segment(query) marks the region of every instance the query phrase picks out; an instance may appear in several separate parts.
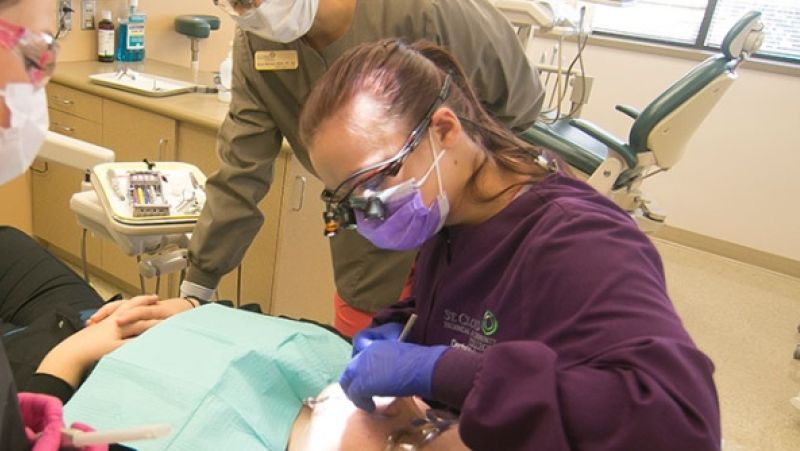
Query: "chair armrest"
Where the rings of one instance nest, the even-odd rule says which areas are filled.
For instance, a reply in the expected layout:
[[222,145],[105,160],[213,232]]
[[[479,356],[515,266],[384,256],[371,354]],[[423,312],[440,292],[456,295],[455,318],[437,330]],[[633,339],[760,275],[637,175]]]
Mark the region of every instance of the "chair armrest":
[[630,168],[634,168],[638,161],[635,155],[626,144],[607,132],[597,127],[593,124],[587,121],[580,119],[571,119],[570,125],[589,135],[620,155]]
[[634,119],[638,118],[640,111],[630,106],[626,105],[616,105],[615,109]]

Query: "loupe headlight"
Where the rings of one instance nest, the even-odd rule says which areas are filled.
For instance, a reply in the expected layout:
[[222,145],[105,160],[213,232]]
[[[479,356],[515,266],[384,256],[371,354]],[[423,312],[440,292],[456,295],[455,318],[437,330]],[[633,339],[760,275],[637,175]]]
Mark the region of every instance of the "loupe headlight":
[[324,235],[328,237],[335,236],[341,229],[350,230],[354,230],[358,227],[355,215],[356,210],[361,211],[366,219],[376,219],[383,220],[385,217],[385,204],[376,196],[372,196],[368,198],[347,198],[339,202],[333,202],[326,199],[326,192],[323,192],[323,199],[326,203],[326,209],[323,214],[323,218],[325,223]]

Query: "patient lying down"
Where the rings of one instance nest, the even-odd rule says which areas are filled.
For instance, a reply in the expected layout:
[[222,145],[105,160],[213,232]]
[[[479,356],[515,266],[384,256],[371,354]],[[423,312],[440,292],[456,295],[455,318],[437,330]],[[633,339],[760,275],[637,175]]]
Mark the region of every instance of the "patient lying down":
[[[397,449],[409,449],[409,445],[426,445],[426,449],[459,449],[457,426],[430,414],[422,402],[409,398],[396,400],[382,399],[378,410],[373,415],[358,409],[347,399],[336,381],[350,359],[352,348],[346,341],[319,326],[261,315],[213,305],[208,305],[172,317],[104,357],[65,407],[65,420],[81,419],[99,430],[165,423],[173,427],[171,436],[153,440],[124,443],[141,451],[176,449],[357,450],[387,450],[387,439],[398,444]],[[308,397],[318,399],[312,409],[302,404]]]

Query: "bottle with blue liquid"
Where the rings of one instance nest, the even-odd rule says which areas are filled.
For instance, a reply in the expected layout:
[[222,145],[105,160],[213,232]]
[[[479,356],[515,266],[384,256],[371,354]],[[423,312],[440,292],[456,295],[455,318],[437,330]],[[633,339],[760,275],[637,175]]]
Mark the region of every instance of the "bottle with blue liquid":
[[146,16],[144,13],[137,11],[138,4],[138,0],[129,0],[129,10],[127,18],[120,18],[119,21],[116,56],[116,60],[126,62],[134,62],[143,61],[145,54],[145,22]]

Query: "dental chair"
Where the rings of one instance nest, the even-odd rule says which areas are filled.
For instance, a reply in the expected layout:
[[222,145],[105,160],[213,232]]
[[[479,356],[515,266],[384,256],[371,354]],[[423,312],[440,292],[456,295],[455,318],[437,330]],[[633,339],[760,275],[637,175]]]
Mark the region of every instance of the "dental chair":
[[617,105],[616,109],[634,120],[626,142],[583,119],[563,118],[548,124],[538,122],[519,136],[527,141],[549,149],[564,160],[581,176],[588,179],[588,183],[632,215],[644,232],[654,232],[663,225],[666,216],[652,208],[640,189],[643,180],[659,172],[667,171],[680,160],[691,137],[737,77],[736,69],[740,63],[759,49],[763,41],[763,25],[760,11],[746,13],[729,31],[722,42],[721,52],[705,60],[668,88],[641,111],[625,105]]

